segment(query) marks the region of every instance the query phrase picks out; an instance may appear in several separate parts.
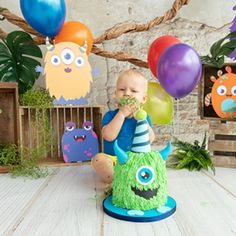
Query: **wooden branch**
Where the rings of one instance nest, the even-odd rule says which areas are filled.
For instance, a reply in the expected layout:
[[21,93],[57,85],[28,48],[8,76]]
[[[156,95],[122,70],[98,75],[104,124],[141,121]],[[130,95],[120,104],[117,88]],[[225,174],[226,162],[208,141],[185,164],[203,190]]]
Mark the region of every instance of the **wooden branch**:
[[43,37],[42,35],[37,32],[30,26],[28,24],[25,20],[9,11],[10,10],[6,9],[0,7],[0,14],[7,20],[13,24],[18,26],[18,27],[22,29],[26,32],[37,36],[39,37]]
[[[139,67],[148,68],[147,62],[143,61],[132,56],[124,52],[111,52],[103,50],[94,45],[91,51],[93,53],[96,55],[101,56],[107,58],[111,58],[115,59],[119,61],[127,61]],[[45,39],[41,37],[34,37],[33,40],[34,40],[36,44],[40,45],[45,43]],[[7,35],[0,27],[0,37],[1,39],[5,39],[7,36]]]
[[117,60],[120,61],[127,61],[134,65],[138,66],[139,67],[148,68],[147,62],[141,60],[136,58],[135,57],[124,52],[111,52],[103,50],[94,45],[93,44],[92,52],[97,55],[108,58],[112,58]]
[[139,23],[123,23],[116,25],[111,28],[107,30],[100,36],[94,40],[94,44],[99,44],[106,40],[110,40],[116,38],[117,38],[123,34],[130,33],[138,32],[147,31],[155,26],[165,22],[174,18],[182,6],[188,4],[190,0],[176,0],[173,4],[171,9],[166,12],[163,16],[154,18],[154,19],[147,23],[141,24],[143,23],[137,24]]
[[7,33],[5,33],[0,27],[0,39],[5,39],[7,37]]
[[[148,68],[147,62],[143,61],[132,56],[124,52],[109,52],[98,48],[95,44],[100,44],[105,41],[117,38],[123,34],[130,33],[138,32],[147,31],[155,26],[165,22],[174,18],[183,5],[187,5],[190,0],[175,0],[173,4],[171,9],[166,12],[163,16],[157,17],[153,19],[147,23],[122,23],[118,24],[107,30],[101,35],[94,40],[94,44],[92,50],[92,53],[103,57],[115,59],[119,61],[128,61],[133,64],[140,67]],[[30,27],[26,21],[18,16],[10,12],[8,9],[0,7],[0,13],[5,19],[12,23],[16,25],[28,33],[35,35],[34,40],[38,45],[45,43],[45,37],[40,34]],[[0,39],[6,38],[7,34],[0,28]]]

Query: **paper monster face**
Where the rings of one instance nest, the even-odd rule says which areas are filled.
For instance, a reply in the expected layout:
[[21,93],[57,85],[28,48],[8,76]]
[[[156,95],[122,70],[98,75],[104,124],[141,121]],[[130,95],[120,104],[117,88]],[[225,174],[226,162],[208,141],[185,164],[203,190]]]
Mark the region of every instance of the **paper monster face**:
[[165,162],[162,157],[160,153],[156,151],[153,151],[145,153],[141,153],[127,152],[127,161],[123,164],[117,163],[114,170],[113,189],[113,204],[119,207],[130,209],[143,210],[148,210],[158,208],[166,203],[168,194],[167,193],[167,180]]

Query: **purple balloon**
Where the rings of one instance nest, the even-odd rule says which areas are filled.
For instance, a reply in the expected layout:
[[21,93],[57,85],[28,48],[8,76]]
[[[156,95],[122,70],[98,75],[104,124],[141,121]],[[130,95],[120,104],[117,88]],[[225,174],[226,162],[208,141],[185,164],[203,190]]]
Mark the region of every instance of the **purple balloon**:
[[202,66],[201,61],[197,53],[193,48],[188,45],[184,44],[175,44],[167,49],[162,55],[159,61],[158,66],[157,73],[159,81],[162,86],[172,97],[177,98],[181,98],[189,94],[195,87],[199,81],[201,77],[202,71]]

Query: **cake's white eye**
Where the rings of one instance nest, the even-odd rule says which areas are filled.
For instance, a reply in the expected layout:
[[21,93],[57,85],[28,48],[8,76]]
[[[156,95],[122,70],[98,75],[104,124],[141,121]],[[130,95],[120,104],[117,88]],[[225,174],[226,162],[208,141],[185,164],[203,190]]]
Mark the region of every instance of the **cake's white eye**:
[[51,63],[56,66],[58,66],[60,63],[61,62],[59,56],[55,55],[54,54],[51,58]]
[[224,85],[220,85],[217,89],[217,93],[220,95],[225,95],[227,91],[227,89]]
[[136,179],[140,184],[145,185],[151,184],[154,181],[155,177],[155,173],[153,168],[149,166],[143,166],[139,168],[136,173]]
[[68,65],[72,63],[74,59],[74,55],[72,50],[68,48],[65,48],[62,52],[61,54],[62,60],[64,63]]

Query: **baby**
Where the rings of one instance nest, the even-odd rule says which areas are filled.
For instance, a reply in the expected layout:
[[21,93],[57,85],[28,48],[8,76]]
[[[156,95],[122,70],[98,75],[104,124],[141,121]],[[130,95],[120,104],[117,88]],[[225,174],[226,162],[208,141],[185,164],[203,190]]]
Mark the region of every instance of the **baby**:
[[[109,111],[104,115],[102,123],[102,130],[104,153],[100,153],[95,156],[92,160],[92,165],[96,171],[102,178],[104,182],[108,183],[112,183],[113,173],[113,166],[116,160],[113,147],[115,140],[117,140],[119,145],[125,152],[130,151],[133,139],[137,121],[134,117],[136,113],[140,108],[146,101],[147,97],[147,89],[148,83],[145,77],[141,73],[134,69],[130,69],[121,73],[117,80],[115,94],[116,101],[118,105],[118,109],[111,111]],[[151,126],[150,116],[147,116],[147,120],[149,124],[149,135],[151,144],[154,140],[155,136]]]

